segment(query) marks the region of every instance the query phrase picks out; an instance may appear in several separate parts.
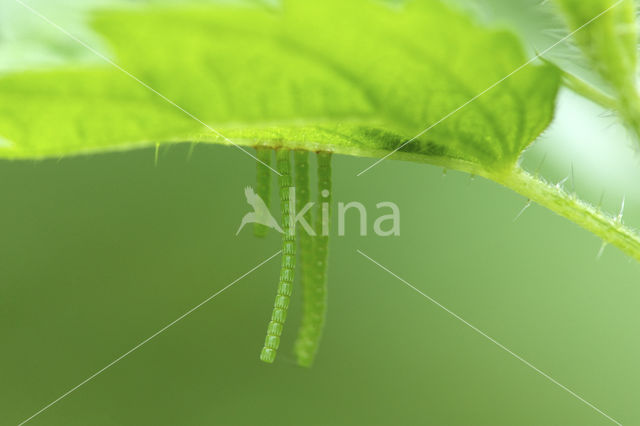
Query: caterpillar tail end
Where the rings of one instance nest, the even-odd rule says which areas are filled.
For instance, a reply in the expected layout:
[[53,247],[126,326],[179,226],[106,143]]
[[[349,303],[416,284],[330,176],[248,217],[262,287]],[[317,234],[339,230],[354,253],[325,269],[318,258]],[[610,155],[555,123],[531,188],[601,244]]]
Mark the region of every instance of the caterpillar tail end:
[[307,368],[312,367],[314,363],[319,340],[319,338],[315,338],[308,336],[303,335],[299,337],[295,344],[294,348],[297,362],[298,366]]
[[273,363],[276,358],[278,348],[280,343],[280,339],[279,334],[275,334],[279,331],[281,334],[282,330],[282,324],[272,321],[269,323],[268,333],[266,337],[265,342],[260,355],[260,360],[266,363]]
[[263,362],[271,364],[274,363],[275,359],[276,359],[277,351],[274,349],[267,348],[263,348],[260,355],[260,360]]
[[297,356],[297,362],[298,366],[306,368],[309,368],[313,366],[314,360],[314,356],[310,354],[304,353],[305,354],[298,353]]

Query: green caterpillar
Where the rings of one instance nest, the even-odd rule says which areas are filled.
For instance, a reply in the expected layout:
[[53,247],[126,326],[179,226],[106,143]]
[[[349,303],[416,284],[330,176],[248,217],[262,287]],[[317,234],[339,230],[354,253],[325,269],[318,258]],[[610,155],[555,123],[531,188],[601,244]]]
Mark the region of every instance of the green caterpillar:
[[303,259],[303,286],[304,292],[303,296],[304,304],[303,316],[295,347],[298,364],[302,366],[311,366],[318,348],[324,326],[326,313],[328,240],[329,222],[329,211],[331,192],[331,154],[321,152],[317,154],[318,168],[317,206],[321,210],[316,215],[314,223],[315,236],[305,263],[304,248],[301,244]]
[[[318,190],[316,208],[320,208],[320,212],[316,211],[312,229],[296,229],[293,221],[294,213],[302,211],[310,201],[309,168],[309,156],[307,151],[294,151],[294,171],[295,191],[292,191],[291,155],[289,150],[279,149],[276,153],[278,172],[282,175],[279,179],[283,237],[282,236],[283,254],[281,270],[272,316],[267,329],[267,334],[260,358],[263,362],[273,363],[276,357],[286,318],[294,281],[294,274],[296,263],[296,244],[299,244],[301,278],[303,290],[303,315],[295,346],[295,352],[299,366],[310,366],[313,362],[319,343],[325,321],[326,305],[326,280],[328,248],[329,210],[331,183],[331,153],[318,153]],[[270,173],[265,174],[266,167],[258,163],[257,170],[257,192],[262,197],[269,197]],[[258,157],[267,164],[271,157],[269,149],[257,149]],[[306,223],[312,223],[312,212],[308,209],[302,216]],[[256,235],[262,236],[261,228],[255,228]],[[295,204],[290,197],[295,196]],[[267,198],[263,199],[268,206]]]
[[276,152],[278,173],[282,174],[279,179],[283,237],[282,238],[282,259],[280,276],[272,316],[268,326],[266,339],[260,357],[263,362],[274,363],[280,342],[280,337],[282,333],[292,292],[295,272],[296,250],[295,232],[292,227],[290,211],[292,207],[290,202],[291,174],[290,150],[281,149]]
[[[256,147],[256,156],[259,161],[256,162],[256,193],[264,202],[267,208],[270,208],[271,188],[271,175],[272,171],[264,164],[271,166],[272,154],[272,150],[268,148]],[[254,223],[254,235],[258,237],[266,237],[269,228],[259,223]]]

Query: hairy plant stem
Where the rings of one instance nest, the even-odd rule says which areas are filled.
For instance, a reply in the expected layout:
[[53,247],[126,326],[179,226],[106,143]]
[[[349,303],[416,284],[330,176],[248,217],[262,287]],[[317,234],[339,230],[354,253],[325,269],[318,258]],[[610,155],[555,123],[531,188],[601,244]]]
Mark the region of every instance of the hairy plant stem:
[[261,360],[268,363],[273,363],[276,357],[286,317],[292,291],[294,279],[296,247],[295,233],[292,228],[292,217],[290,213],[292,209],[290,201],[290,189],[292,185],[290,151],[286,149],[280,149],[276,151],[278,173],[282,174],[279,179],[281,208],[282,214],[282,261],[279,281],[271,319],[268,326],[265,343],[260,355]]
[[615,99],[604,93],[586,81],[568,72],[564,71],[563,74],[565,85],[571,90],[577,94],[608,110],[617,110],[618,105]]
[[303,266],[307,268],[303,275],[304,301],[304,312],[295,347],[296,356],[299,365],[308,367],[312,365],[318,348],[324,326],[326,314],[327,287],[328,238],[331,192],[331,154],[326,152],[319,152],[317,156],[318,166],[318,180],[316,208],[320,210],[315,212],[314,231],[315,235],[312,241],[312,257],[307,264],[303,259]]
[[615,217],[605,214],[595,207],[577,198],[575,194],[571,194],[564,190],[561,185],[553,185],[523,170],[518,165],[506,173],[492,173],[485,176],[526,197],[530,200],[551,210],[577,224],[601,238],[604,242],[612,244],[631,257],[640,261],[640,236],[632,229],[623,225],[621,214]]
[[[271,166],[272,162],[272,149],[260,147],[256,147],[256,157],[261,161],[256,161],[256,193],[264,202],[267,208],[270,208],[271,190],[271,177],[272,171],[264,164]],[[265,237],[268,232],[268,227],[259,223],[254,223],[254,235],[258,237]]]

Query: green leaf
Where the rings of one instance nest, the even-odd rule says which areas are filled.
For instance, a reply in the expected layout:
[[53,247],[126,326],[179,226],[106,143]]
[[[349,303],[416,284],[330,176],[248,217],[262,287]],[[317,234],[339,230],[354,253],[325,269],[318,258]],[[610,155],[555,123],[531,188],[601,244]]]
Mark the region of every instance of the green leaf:
[[[238,144],[275,146],[379,157],[385,155],[516,69],[526,61],[517,38],[509,32],[486,29],[466,16],[435,1],[415,2],[393,7],[368,0],[312,2],[289,0],[278,11],[255,6],[147,8],[97,12],[93,25],[112,47],[117,64]],[[32,158],[131,148],[163,142],[192,141],[228,143],[114,67],[106,65],[102,68],[79,68],[11,74],[0,79],[0,137],[12,142],[10,147],[0,148],[1,158]],[[513,166],[523,149],[545,129],[552,118],[559,81],[558,72],[551,64],[528,65],[405,147],[396,157],[473,169],[496,170]]]
[[563,14],[571,30],[576,31],[573,37],[578,46],[600,75],[619,94],[635,87],[635,76],[637,68],[637,35],[635,15],[635,6],[633,0],[555,0]]
[[640,98],[638,94],[636,79],[637,69],[637,39],[636,8],[633,0],[593,0],[589,1],[573,0],[555,0],[565,17],[570,29],[575,32],[574,39],[593,69],[609,87],[615,99],[610,100],[594,87],[572,75],[568,75],[567,81],[570,88],[606,108],[612,108],[618,111],[624,122],[629,126],[636,136],[640,138]]

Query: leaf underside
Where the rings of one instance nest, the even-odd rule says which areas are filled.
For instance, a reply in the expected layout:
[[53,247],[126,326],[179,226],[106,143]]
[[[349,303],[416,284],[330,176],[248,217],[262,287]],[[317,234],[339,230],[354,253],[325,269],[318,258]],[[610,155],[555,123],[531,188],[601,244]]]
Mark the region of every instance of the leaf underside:
[[[398,8],[367,0],[311,2],[288,0],[277,11],[256,7],[221,6],[166,8],[151,7],[95,13],[93,26],[112,46],[115,62],[144,82],[238,144],[294,148],[379,157],[391,151],[515,70],[527,60],[516,37],[509,32],[482,27],[462,13],[437,2],[410,2]],[[0,141],[0,158],[37,158],[126,149],[165,142],[187,141],[229,143],[111,65],[100,67],[23,72],[0,77]],[[556,68],[548,64],[528,65],[403,148],[402,152],[419,159],[467,162],[488,170],[512,167],[523,150],[550,124],[560,77]]]

